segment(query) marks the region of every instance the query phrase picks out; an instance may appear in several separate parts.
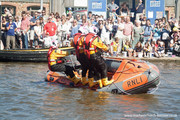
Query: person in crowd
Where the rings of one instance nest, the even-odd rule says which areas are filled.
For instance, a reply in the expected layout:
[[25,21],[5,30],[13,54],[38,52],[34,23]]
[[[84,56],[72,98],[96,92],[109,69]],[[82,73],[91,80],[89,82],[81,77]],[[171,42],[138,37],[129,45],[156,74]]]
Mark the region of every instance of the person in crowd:
[[73,8],[69,7],[67,13],[67,14],[72,15],[73,14],[72,9]]
[[139,41],[136,45],[134,49],[134,53],[133,51],[135,57],[138,57],[138,53],[142,53],[143,52],[143,48],[141,42]]
[[62,43],[66,40],[67,36],[67,33],[68,29],[66,28],[68,28],[66,23],[66,19],[62,19],[61,21],[61,25],[59,26],[57,30],[58,36],[59,40],[60,38],[61,44],[62,45],[64,44]]
[[127,52],[129,57],[132,57],[132,54],[133,50],[131,46],[130,41],[126,40],[126,41],[122,49],[123,51]]
[[57,20],[58,15],[59,16],[60,16],[58,12],[56,12],[54,16]]
[[157,50],[158,46],[155,41],[152,41],[151,44],[151,52],[153,55],[153,57],[157,57],[158,55]]
[[67,14],[67,16],[69,20],[70,23],[72,23],[74,19],[73,14]]
[[119,51],[118,52],[120,53],[122,48],[123,42],[123,31],[125,27],[124,26],[124,22],[122,18],[120,17],[118,17],[117,22],[117,28],[118,26],[117,31],[115,37],[116,38],[120,39],[119,40],[119,49],[118,47]]
[[140,41],[141,38],[142,40],[144,32],[143,26],[142,28],[140,24],[142,23],[138,20],[135,20],[135,25],[133,29],[132,38],[132,48],[134,49],[136,44]]
[[152,40],[156,42],[157,40],[161,38],[161,33],[162,29],[160,28],[163,26],[160,26],[158,20],[156,18],[155,23],[153,30],[152,29],[153,39]]
[[120,14],[122,16],[126,16],[130,15],[130,11],[128,7],[126,2],[125,2],[121,5]]
[[165,16],[164,18],[163,16],[162,21],[163,25],[166,26],[168,24]]
[[44,40],[45,34],[43,28],[44,30],[44,27],[45,23],[43,17],[40,17],[39,19],[41,28],[43,31],[43,35],[42,36]]
[[150,53],[152,50],[151,46],[149,42],[148,43],[147,41],[143,47],[143,56],[146,57],[147,57],[148,53]]
[[163,24],[163,19],[159,18],[161,19],[158,19],[159,22],[158,23],[160,27],[161,28],[162,28],[166,25]]
[[146,26],[146,17],[144,15],[143,18],[141,21],[141,26],[144,27]]
[[[110,46],[110,31],[113,29],[109,27],[111,26],[108,26],[108,23],[106,22],[102,24],[102,28],[100,38],[101,36],[101,39],[105,45]],[[101,18],[100,21],[103,21]]]
[[87,24],[87,18],[86,14],[83,14],[81,20],[82,18],[82,22],[83,20],[86,21],[86,26]]
[[52,21],[51,22],[55,23],[56,21],[55,15],[54,12],[51,12],[49,16],[49,18],[50,16]]
[[109,20],[104,20],[106,25],[109,29],[110,34],[109,39],[110,41],[112,39],[113,35],[113,26],[115,25],[115,21],[114,23],[113,19],[107,19]]
[[79,30],[84,34],[87,34],[88,32],[88,27],[86,21],[86,19],[83,19],[82,21],[82,25],[81,23]]
[[174,23],[172,19],[169,19],[168,22],[171,30],[170,31],[169,36],[171,37],[173,33],[173,28],[175,27]]
[[73,71],[74,69],[73,67],[66,65],[66,61],[68,61],[64,58],[69,55],[71,54],[67,51],[63,51],[57,48],[59,47],[56,47],[56,44],[55,46],[51,46],[48,52],[48,56],[47,54],[48,60],[48,66],[51,71],[60,72],[65,72],[66,75],[70,77],[70,78],[74,83],[76,86],[81,80],[76,77]]
[[41,18],[42,14],[42,10],[38,9],[40,10],[35,11],[37,12],[37,18],[39,19],[40,16]]
[[91,20],[88,20],[87,23],[88,23],[87,28],[88,26],[88,33],[92,33],[97,34],[98,30],[97,27],[92,24]]
[[26,12],[22,12],[22,17],[21,26],[20,30],[21,28],[21,34],[22,32],[21,37],[23,45],[23,48],[28,49],[28,36],[27,32],[29,31],[30,27],[30,22],[25,13]]
[[56,39],[57,26],[56,25],[53,21],[52,23],[52,17],[50,16],[49,15],[48,22],[44,25],[44,29],[43,29],[46,36],[47,37],[48,37],[52,45],[52,41]]
[[171,36],[172,38],[176,36],[180,36],[179,32],[180,30],[176,27],[174,27],[173,30],[173,32]]
[[56,17],[56,22],[55,23],[57,27],[58,28],[61,24],[61,17],[59,16]]
[[173,47],[174,47],[173,51],[173,55],[180,56],[180,39],[176,40]]
[[112,43],[111,41],[110,50],[110,54],[113,56],[118,56],[119,55],[119,51],[121,51],[117,49],[121,48],[119,46],[119,38],[117,37],[115,37],[115,39]]
[[66,33],[67,35],[67,39],[69,39],[70,35],[70,30],[72,25],[72,21],[71,23],[69,16],[66,17],[66,22],[65,23],[67,27],[66,29],[67,29]]
[[48,17],[46,14],[46,11],[44,10],[42,10],[42,13],[40,17],[42,17],[44,21],[44,23],[47,23]]
[[155,19],[154,23],[153,28],[156,28],[160,26],[159,23],[159,19]]
[[143,14],[138,17],[140,17],[139,20],[140,21],[142,22],[144,18],[144,15]]
[[32,18],[31,13],[30,15],[30,11],[26,11],[26,17],[28,21],[29,19],[29,22]]
[[165,42],[160,41],[158,45],[157,51],[158,53],[158,57],[164,57],[165,52],[164,43]]
[[169,52],[173,52],[172,53],[174,52],[174,48],[175,44],[178,40],[179,36],[174,36],[176,37],[172,37],[174,38],[170,40],[169,47]]
[[71,29],[71,33],[70,37],[74,37],[75,34],[78,33],[79,27],[81,26],[77,25],[77,20],[75,20],[77,19],[73,20],[73,23]]
[[115,19],[116,17],[116,12],[119,8],[119,6],[113,2],[115,1],[113,0],[111,1],[112,2],[107,5],[107,9],[110,11],[109,14],[110,18],[112,15]]
[[91,17],[90,19],[93,26],[94,26],[98,23],[96,23],[94,17]]
[[90,11],[89,10],[87,19],[90,20],[92,17],[92,11]]
[[41,40],[42,42],[43,36],[43,29],[40,24],[40,20],[37,20],[36,22],[36,26],[34,27],[35,37],[35,48],[39,48],[39,44]]
[[174,27],[180,28],[179,27],[179,21],[176,19],[174,19]]
[[153,35],[152,32],[153,29],[152,29],[150,20],[148,18],[146,21],[146,26],[144,28],[144,39],[142,45],[144,46],[145,43],[148,42],[150,43],[153,36],[151,35]]
[[64,14],[61,15],[61,20],[66,19],[66,15]]
[[161,31],[161,40],[164,42],[165,46],[165,55],[168,51],[169,47],[167,46],[169,46],[170,38],[169,34],[170,32],[168,28],[168,25],[164,25],[164,26]]
[[78,25],[81,25],[82,24],[82,20],[80,14],[78,14],[77,13],[76,18]]
[[7,31],[6,26],[7,22],[6,17],[3,16],[2,18],[1,27],[1,34],[2,32],[1,36],[2,34],[1,38],[4,48],[6,47],[6,43]]
[[19,46],[21,50],[22,49],[22,45],[21,34],[20,27],[21,29],[21,22],[18,16],[16,16],[15,19],[15,23],[17,27],[16,33],[15,34],[16,42]]
[[136,7],[136,20],[140,20],[140,16],[143,15],[145,7],[143,3],[142,2],[144,1],[140,0],[139,1],[139,2],[137,6]]
[[[89,79],[89,83],[90,87],[92,87],[97,84],[99,83],[99,87],[102,88],[104,86],[106,86],[113,83],[113,81],[108,81],[107,74],[107,66],[104,60],[101,56],[101,51],[100,53],[101,49],[103,51],[108,51],[109,49],[101,40],[99,36],[96,36],[96,35],[92,33],[88,33],[85,40],[85,45],[84,45],[85,50],[84,50],[86,55],[88,58],[90,62],[90,66],[91,68],[89,69],[93,70],[95,69],[99,75],[97,79],[98,79],[98,82],[94,82],[94,79],[93,78]],[[89,43],[90,41],[90,45]]]
[[35,36],[34,30],[34,26],[36,26],[36,22],[39,18],[38,17],[38,13],[36,12],[34,12],[34,16],[35,17],[31,18],[30,23],[30,48],[32,48],[34,40],[34,34]]
[[[39,19],[41,28],[43,29],[45,24],[43,17],[40,17]],[[44,35],[43,36],[44,38]]]
[[15,33],[17,29],[17,27],[15,23],[13,22],[13,18],[11,17],[9,17],[9,22],[6,23],[7,34],[6,45],[6,49],[10,49],[10,42],[12,42],[12,49],[15,49]]
[[130,42],[131,44],[132,40],[131,42],[133,29],[133,24],[130,20],[130,17],[128,16],[127,15],[126,20],[124,26],[123,34],[124,36],[123,44],[125,44],[126,40]]

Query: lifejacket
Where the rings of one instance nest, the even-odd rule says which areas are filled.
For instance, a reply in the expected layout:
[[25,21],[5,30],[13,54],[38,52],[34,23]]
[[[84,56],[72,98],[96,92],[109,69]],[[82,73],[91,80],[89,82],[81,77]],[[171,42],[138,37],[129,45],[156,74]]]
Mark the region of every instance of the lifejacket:
[[95,51],[96,53],[97,47],[96,46],[92,47],[92,43],[97,37],[99,40],[99,36],[92,33],[88,33],[85,38],[84,41],[83,45],[84,51],[86,55],[88,58],[89,60],[90,58],[90,51]]
[[76,53],[77,58],[79,58],[80,49],[81,50],[83,50],[83,46],[84,45],[80,46],[80,42],[83,36],[84,38],[85,35],[81,33],[76,33],[74,36],[73,43]]
[[63,62],[62,58],[58,58],[55,60],[54,58],[53,61],[50,57],[50,56],[52,53],[56,48],[54,48],[51,46],[47,54],[48,62],[48,67],[50,71],[51,69],[51,64],[50,66],[51,62],[62,63],[63,63]]

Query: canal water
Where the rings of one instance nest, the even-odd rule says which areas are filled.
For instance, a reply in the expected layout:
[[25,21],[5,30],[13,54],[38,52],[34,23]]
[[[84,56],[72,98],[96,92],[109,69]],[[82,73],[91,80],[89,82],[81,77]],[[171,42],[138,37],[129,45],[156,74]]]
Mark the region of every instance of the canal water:
[[141,119],[145,120],[166,119],[179,120],[180,118],[180,64],[170,63],[154,63],[160,69],[161,75],[160,77],[161,83],[158,90],[152,94],[126,95],[121,95],[113,94],[105,92],[97,92],[86,89],[78,88],[69,88],[61,85],[55,84],[51,84],[44,81],[44,77],[48,68],[46,63],[17,63],[11,62],[6,63],[2,62],[4,63],[0,63],[0,120],[56,120],[117,120],[124,119],[122,120]]

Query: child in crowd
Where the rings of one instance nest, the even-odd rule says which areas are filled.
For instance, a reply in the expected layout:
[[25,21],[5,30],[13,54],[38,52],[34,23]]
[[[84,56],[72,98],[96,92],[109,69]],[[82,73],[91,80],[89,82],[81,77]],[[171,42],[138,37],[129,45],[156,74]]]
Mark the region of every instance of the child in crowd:
[[158,50],[157,48],[158,56],[159,57],[164,57],[165,51],[164,42],[160,41],[158,45]]
[[143,48],[141,42],[139,41],[136,45],[134,49],[134,56],[137,57],[138,57],[138,53],[142,53]]
[[115,41],[112,42],[110,48],[110,54],[114,56],[117,56],[119,52],[118,53],[119,43],[119,38],[117,37],[116,36]]
[[132,54],[133,50],[129,41],[126,41],[124,46],[123,46],[122,50],[127,52],[129,57],[132,57]]
[[178,38],[178,36],[175,36],[174,38],[170,40],[169,48],[169,52],[173,52],[175,43],[177,42]]
[[151,44],[151,52],[155,55],[153,56],[158,56],[157,51],[158,46],[155,41],[152,41]]
[[169,48],[170,47],[169,51],[173,53],[175,55],[179,56],[180,52],[180,40],[178,36],[175,36],[170,42]]
[[144,46],[143,47],[143,56],[146,57],[148,56],[146,55],[152,51],[151,48],[151,44],[150,46],[149,42],[146,42]]

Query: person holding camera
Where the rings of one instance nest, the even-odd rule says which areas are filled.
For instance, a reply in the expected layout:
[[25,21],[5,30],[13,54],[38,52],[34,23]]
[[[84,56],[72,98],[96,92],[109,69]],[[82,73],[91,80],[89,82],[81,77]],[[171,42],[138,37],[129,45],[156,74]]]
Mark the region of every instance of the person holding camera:
[[7,32],[6,45],[6,49],[10,49],[10,42],[12,42],[12,49],[15,49],[15,31],[17,30],[17,26],[16,25],[12,20],[12,16],[10,16],[9,19],[9,21],[6,25]]

